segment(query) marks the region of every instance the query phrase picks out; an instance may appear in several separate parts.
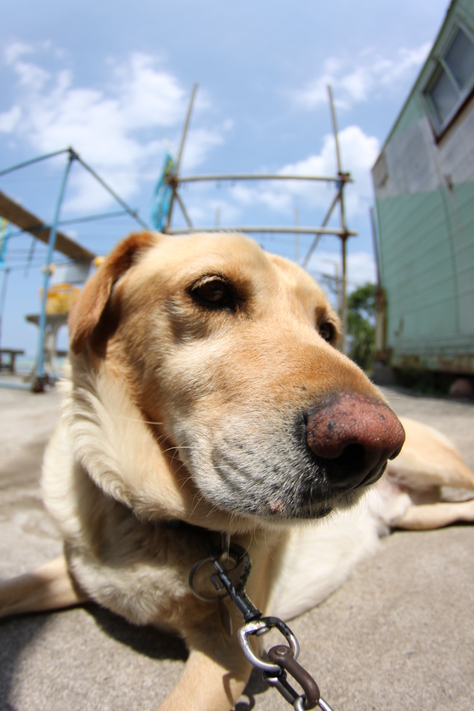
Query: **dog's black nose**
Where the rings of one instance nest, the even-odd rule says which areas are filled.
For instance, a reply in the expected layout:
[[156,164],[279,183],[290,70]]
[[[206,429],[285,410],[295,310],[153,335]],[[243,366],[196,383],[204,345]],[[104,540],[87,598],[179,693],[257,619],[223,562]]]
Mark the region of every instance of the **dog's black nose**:
[[374,483],[383,473],[387,460],[395,458],[399,453],[405,440],[405,432],[400,422],[389,406],[380,401],[375,401],[357,393],[343,393],[310,414],[306,419],[306,433],[308,445],[317,457],[318,462],[326,471],[329,484],[339,491],[347,491],[365,485]]

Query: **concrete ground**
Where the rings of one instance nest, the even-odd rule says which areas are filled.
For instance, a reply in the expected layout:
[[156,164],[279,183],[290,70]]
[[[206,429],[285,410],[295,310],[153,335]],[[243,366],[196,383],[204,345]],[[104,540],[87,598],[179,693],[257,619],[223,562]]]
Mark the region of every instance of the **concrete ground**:
[[[474,703],[474,526],[461,525],[442,530],[418,533],[397,532],[382,542],[379,553],[359,566],[348,582],[322,605],[290,624],[301,644],[300,660],[317,679],[324,697],[336,711],[447,711],[471,711]],[[92,604],[81,608],[54,613],[32,615],[0,621],[0,710],[31,711],[106,711],[153,710],[177,681],[187,653],[180,641],[149,628],[137,628]],[[40,396],[24,391],[0,389],[0,442],[3,454],[0,464],[0,578],[5,578],[25,572],[61,553],[61,543],[54,528],[43,510],[37,485],[43,448],[58,416],[58,393],[54,390]],[[474,404],[411,396],[401,392],[385,390],[395,410],[437,427],[455,441],[470,466],[474,468]],[[276,691],[268,689],[255,673],[237,711],[282,711],[291,708]]]

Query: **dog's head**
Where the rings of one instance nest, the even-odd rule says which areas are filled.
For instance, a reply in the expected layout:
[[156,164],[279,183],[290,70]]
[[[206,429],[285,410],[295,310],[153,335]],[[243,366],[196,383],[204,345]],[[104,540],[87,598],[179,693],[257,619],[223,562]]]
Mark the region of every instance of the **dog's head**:
[[[320,287],[302,270],[283,258],[265,253],[255,242],[241,235],[200,235],[172,238],[144,233],[130,236],[113,251],[86,286],[70,317],[72,360],[78,370],[90,369],[97,382],[107,381],[131,403],[152,439],[160,466],[154,469],[150,460],[147,472],[120,474],[128,501],[140,501],[141,512],[154,510],[163,512],[162,489],[181,498],[182,517],[214,528],[224,518],[265,523],[322,517],[335,507],[353,504],[365,487],[381,477],[388,459],[397,455],[405,437],[399,421],[360,369],[335,348],[341,325]],[[117,448],[127,436],[125,431],[117,439]]]

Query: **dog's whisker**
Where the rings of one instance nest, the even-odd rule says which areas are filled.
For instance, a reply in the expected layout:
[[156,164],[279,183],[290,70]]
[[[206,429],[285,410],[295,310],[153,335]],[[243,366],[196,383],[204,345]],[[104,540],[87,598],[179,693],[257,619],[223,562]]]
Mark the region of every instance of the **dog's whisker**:
[[[178,465],[174,470],[174,472],[178,477],[183,468],[184,469],[185,469],[185,465],[180,459],[179,463],[179,467]],[[183,483],[180,488],[188,481],[192,478],[188,475],[184,480]]]
[[162,450],[162,453],[165,454],[169,452],[173,451],[173,454],[172,461],[174,461],[174,457],[182,451],[182,450],[187,449],[191,450],[193,448],[189,447],[183,447],[180,445],[171,445],[166,449]]
[[129,421],[137,422],[146,424],[153,425],[163,426],[165,424],[163,422],[153,421],[149,421],[144,419],[138,418],[134,418],[126,416],[116,415],[116,418],[119,419]]
[[[179,454],[181,448],[180,447],[172,446],[174,447],[170,447],[167,451],[169,451],[173,450],[173,453],[171,458],[171,462],[174,464],[176,458]],[[181,456],[180,461],[181,459],[181,463],[183,463],[182,458]]]
[[275,558],[273,554],[270,550],[268,542],[268,536],[271,532],[267,529],[265,529],[264,532],[264,541],[265,549],[267,553],[271,560],[275,561]]
[[197,508],[202,501],[204,501],[204,497],[199,493],[196,493],[196,494],[193,501],[193,506],[191,512],[191,516],[193,516]]
[[[191,478],[189,475],[188,477],[184,478],[178,490],[181,491]],[[178,469],[176,473],[180,473],[179,472],[183,465],[180,465],[182,466]]]
[[[218,509],[217,505],[212,505],[206,515],[206,518],[212,518],[214,514],[218,511]],[[232,521],[232,513],[230,517]],[[202,501],[202,496],[201,499]]]

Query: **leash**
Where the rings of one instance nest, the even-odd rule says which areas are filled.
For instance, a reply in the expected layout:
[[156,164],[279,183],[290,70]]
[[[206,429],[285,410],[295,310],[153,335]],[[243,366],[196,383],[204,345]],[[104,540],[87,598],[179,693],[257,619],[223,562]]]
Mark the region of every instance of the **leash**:
[[[316,682],[306,669],[297,662],[300,646],[297,639],[285,622],[278,617],[266,616],[256,608],[246,594],[245,587],[251,568],[250,556],[241,546],[235,545],[229,546],[227,538],[223,533],[221,547],[212,549],[208,538],[209,555],[195,563],[190,572],[189,584],[196,597],[206,602],[218,602],[222,621],[226,632],[230,635],[232,630],[230,613],[223,599],[229,598],[238,610],[245,623],[237,632],[238,639],[245,657],[256,668],[262,671],[265,682],[278,690],[285,700],[297,711],[305,711],[318,707],[323,711],[333,711],[320,695],[320,691]],[[251,647],[250,638],[254,635],[258,637],[267,633],[272,629],[277,629],[288,643],[274,646],[267,653],[268,661],[257,655]],[[195,589],[195,575],[202,566],[210,562],[217,571],[209,577],[217,592],[217,596],[204,596]],[[303,693],[299,694],[288,681],[289,676],[303,688]],[[233,562],[233,567],[227,569],[224,565],[225,560]]]

